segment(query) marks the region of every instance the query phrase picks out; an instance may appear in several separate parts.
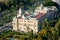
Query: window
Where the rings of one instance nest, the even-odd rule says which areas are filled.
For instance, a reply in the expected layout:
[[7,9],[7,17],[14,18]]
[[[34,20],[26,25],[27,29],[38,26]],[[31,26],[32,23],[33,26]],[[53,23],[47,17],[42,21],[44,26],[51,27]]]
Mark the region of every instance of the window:
[[14,28],[16,28],[15,26]]
[[22,28],[21,26],[20,28]]
[[34,28],[36,27],[35,25]]
[[15,26],[15,21],[14,24]]
[[26,30],[26,28],[23,29]]
[[23,25],[23,23],[18,23],[18,25]]
[[25,25],[26,27],[26,24]]
[[32,24],[28,24],[28,26],[34,26]]

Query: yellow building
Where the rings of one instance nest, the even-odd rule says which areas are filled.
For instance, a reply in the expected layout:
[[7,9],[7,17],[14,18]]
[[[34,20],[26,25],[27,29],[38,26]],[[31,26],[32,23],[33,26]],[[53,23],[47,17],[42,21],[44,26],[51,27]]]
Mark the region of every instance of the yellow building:
[[35,19],[30,19],[29,21],[29,19],[17,18],[15,17],[13,20],[13,30],[21,32],[27,32],[33,30],[33,32],[37,33],[38,31],[38,21]]

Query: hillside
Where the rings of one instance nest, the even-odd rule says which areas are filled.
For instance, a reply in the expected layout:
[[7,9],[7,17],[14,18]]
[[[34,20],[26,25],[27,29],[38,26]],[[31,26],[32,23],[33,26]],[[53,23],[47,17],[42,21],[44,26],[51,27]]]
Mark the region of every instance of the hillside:
[[[56,6],[55,3],[50,0],[50,1],[45,0],[44,3],[43,0],[17,0],[19,1],[15,0],[0,0],[0,15],[1,13],[0,18],[0,25],[3,25],[5,23],[11,22],[13,17],[18,13],[15,11],[19,11],[18,10],[21,6],[22,10],[33,10],[42,3],[44,4],[42,5],[47,6],[52,6],[52,5]],[[49,5],[47,4],[49,1]],[[1,3],[1,1],[2,1],[2,2]],[[52,4],[51,5],[51,3],[52,3]]]

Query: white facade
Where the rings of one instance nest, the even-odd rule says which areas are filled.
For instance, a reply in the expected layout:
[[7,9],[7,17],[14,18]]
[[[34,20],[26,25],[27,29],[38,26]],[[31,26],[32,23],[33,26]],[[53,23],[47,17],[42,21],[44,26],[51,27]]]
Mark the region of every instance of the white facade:
[[[13,30],[16,30],[20,32],[27,32],[33,30],[34,33],[37,33],[38,32],[38,20],[33,20],[33,19],[27,20],[27,19],[18,19],[18,22],[17,22],[17,18],[15,20],[13,20],[13,24],[14,26],[13,26]],[[14,22],[14,21],[16,21]]]
[[57,11],[59,10],[54,6],[48,7],[50,6],[46,7],[43,7],[42,3],[41,6],[37,7],[35,10],[34,14],[37,15],[40,13],[44,13],[45,15],[48,11],[52,10]]
[[17,24],[16,21],[17,23],[17,18],[14,17],[13,20],[13,30],[17,31]]

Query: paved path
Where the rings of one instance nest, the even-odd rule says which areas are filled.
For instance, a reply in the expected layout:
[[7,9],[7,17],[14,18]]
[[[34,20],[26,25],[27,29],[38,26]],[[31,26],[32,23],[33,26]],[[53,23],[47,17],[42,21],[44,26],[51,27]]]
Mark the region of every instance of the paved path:
[[0,33],[2,33],[2,31],[9,30],[11,30],[12,24],[12,22],[8,23],[7,22],[4,26],[0,26]]

